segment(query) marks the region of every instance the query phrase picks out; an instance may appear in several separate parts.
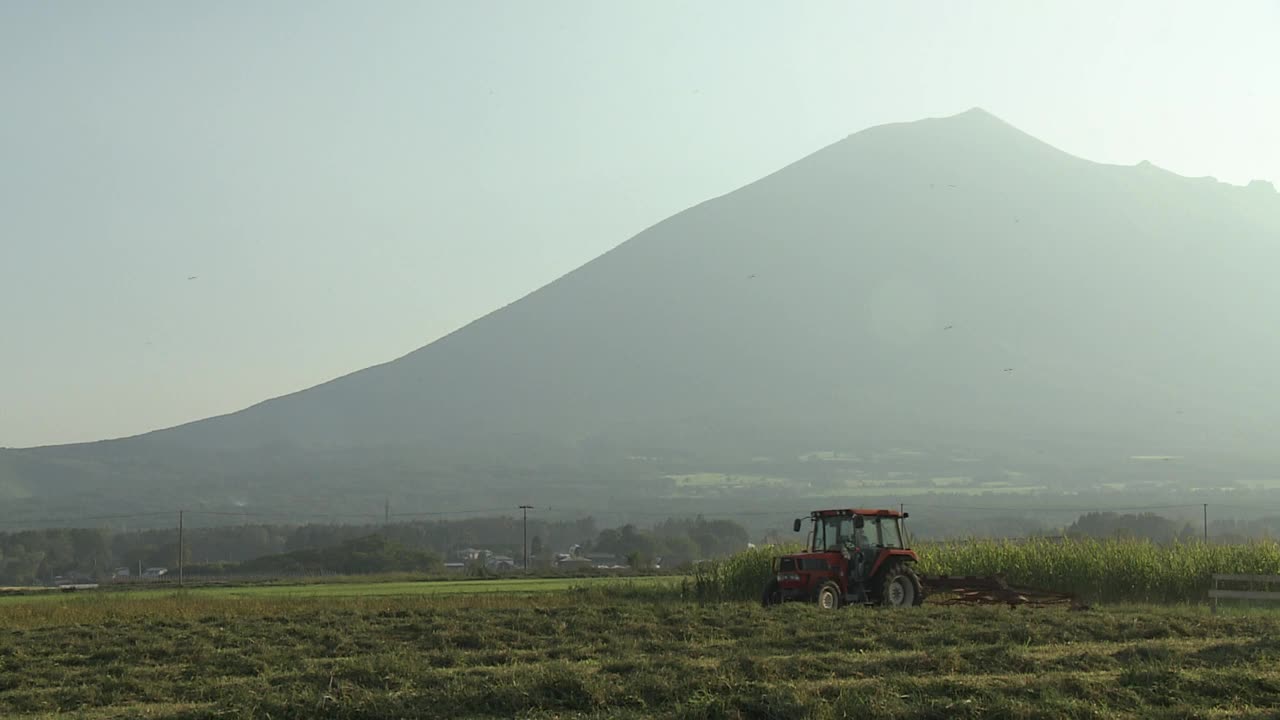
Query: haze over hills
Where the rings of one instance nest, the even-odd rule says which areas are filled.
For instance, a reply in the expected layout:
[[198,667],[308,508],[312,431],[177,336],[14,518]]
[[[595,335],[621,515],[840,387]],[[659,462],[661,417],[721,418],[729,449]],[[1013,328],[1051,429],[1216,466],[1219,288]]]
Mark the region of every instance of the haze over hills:
[[[1054,487],[1133,479],[1133,456],[1175,456],[1188,477],[1212,473],[1225,482],[1275,473],[1270,438],[1278,426],[1280,336],[1273,330],[1280,289],[1271,277],[1280,262],[1280,198],[1267,182],[1240,187],[1174,175],[1149,164],[1113,167],[1070,156],[976,109],[951,117],[875,127],[853,135],[745,187],[670,217],[544,288],[402,358],[236,412],[128,439],[0,452],[0,496],[11,509],[71,507],[70,500],[133,506],[177,498],[214,505],[230,501],[271,503],[286,497],[334,508],[392,495],[415,510],[493,498],[549,497],[600,510],[621,498],[672,495],[669,474],[744,473],[803,480],[806,491],[763,480],[758,491],[793,498],[825,482],[971,476],[975,460],[990,474],[1037,475]],[[799,456],[819,449],[855,455],[862,466],[827,462],[819,473],[793,467]]]

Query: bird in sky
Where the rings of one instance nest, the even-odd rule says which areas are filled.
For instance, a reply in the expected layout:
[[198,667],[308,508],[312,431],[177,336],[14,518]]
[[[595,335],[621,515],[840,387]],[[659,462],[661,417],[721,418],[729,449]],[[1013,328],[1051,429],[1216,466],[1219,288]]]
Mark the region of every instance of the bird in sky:
[[194,280],[198,278],[198,276],[188,276],[187,279],[189,281]]
[[949,330],[953,328],[955,326],[951,325],[948,325],[943,328],[945,330]]

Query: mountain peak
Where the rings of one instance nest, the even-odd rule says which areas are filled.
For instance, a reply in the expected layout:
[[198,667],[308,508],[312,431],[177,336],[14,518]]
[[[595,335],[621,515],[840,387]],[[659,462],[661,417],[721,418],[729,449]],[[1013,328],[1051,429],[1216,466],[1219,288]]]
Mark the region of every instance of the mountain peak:
[[879,124],[851,134],[842,140],[807,157],[790,167],[805,167],[815,164],[847,165],[851,163],[863,166],[867,158],[872,158],[883,167],[894,168],[906,173],[933,172],[930,168],[941,163],[953,167],[988,168],[997,166],[1022,168],[1022,172],[1041,172],[1036,163],[1046,161],[1060,165],[1065,160],[1077,161],[1081,159],[1050,145],[982,108],[975,106],[955,114]]
[[996,115],[976,106],[965,111],[949,116],[934,119],[934,121],[956,126],[967,131],[972,131],[976,129],[986,129],[990,131],[1005,131],[1028,137],[1033,137]]
[[999,117],[980,107],[975,106],[967,110],[950,115],[927,117],[912,121],[892,122],[868,128],[850,135],[852,137],[869,134],[875,136],[888,129],[906,130],[915,135],[923,131],[936,136],[959,137],[988,142],[996,135],[1002,133],[1028,140],[1034,140],[1038,145],[1044,143]]
[[[1154,444],[1164,453],[1268,451],[1263,430],[1280,422],[1280,412],[1251,399],[1280,391],[1267,359],[1280,352],[1268,317],[1280,294],[1264,270],[1280,261],[1280,213],[1266,184],[1252,186],[1263,200],[1243,203],[1203,182],[1073,158],[978,107],[953,115],[877,126],[839,141],[747,186],[668,218],[557,281],[403,358],[232,414],[114,443],[0,453],[0,497],[103,498],[121,508],[164,501],[220,503],[219,496],[252,488],[257,503],[313,497],[365,507],[393,492],[432,506],[532,497],[584,507],[682,501],[687,488],[670,480],[672,462],[692,473],[734,473],[754,456],[782,459],[751,474],[794,479],[797,491],[848,492],[847,478],[800,469],[790,460],[819,447],[873,453],[910,446],[920,459],[894,470],[932,492],[932,478],[1035,471],[1041,487],[1066,487],[1091,473],[1148,482],[1112,460]],[[950,464],[955,446],[992,458],[982,470]],[[1198,405],[1194,422],[1175,418],[1187,402]],[[661,457],[660,468],[631,459]],[[1240,463],[1227,472],[1255,472]]]

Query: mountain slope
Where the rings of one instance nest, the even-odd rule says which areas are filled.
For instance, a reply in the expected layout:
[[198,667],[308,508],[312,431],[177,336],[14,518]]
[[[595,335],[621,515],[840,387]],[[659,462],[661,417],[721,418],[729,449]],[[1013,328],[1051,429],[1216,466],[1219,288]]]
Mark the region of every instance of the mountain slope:
[[225,483],[250,475],[264,486],[316,458],[365,453],[371,477],[394,472],[372,449],[401,446],[458,458],[543,452],[570,464],[583,456],[618,459],[646,448],[727,456],[795,452],[819,447],[965,445],[1010,452],[1035,447],[1088,464],[1079,453],[1267,453],[1267,433],[1280,415],[1265,399],[1280,387],[1270,368],[1280,355],[1270,318],[1280,299],[1269,274],[1280,258],[1280,200],[1265,184],[1242,188],[1174,175],[1150,166],[1108,166],[1069,156],[977,109],[952,117],[876,127],[848,137],[742,189],[674,215],[555,282],[405,357],[243,411],[123,440],[22,451],[21,462],[9,459],[9,483],[34,492],[32,474],[68,491],[130,476],[189,477],[201,457],[275,458],[221,474]]

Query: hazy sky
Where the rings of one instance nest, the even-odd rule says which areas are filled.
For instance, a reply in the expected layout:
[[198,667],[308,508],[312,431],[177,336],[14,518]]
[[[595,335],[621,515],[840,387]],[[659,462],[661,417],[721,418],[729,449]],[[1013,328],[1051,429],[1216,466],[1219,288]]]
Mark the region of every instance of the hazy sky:
[[1105,2],[826,2],[346,2],[3,2],[0,16],[0,447],[118,437],[226,412],[402,355],[545,284],[670,214],[740,186],[871,124],[954,114],[977,105],[1074,155],[1129,165],[1145,159],[1184,175],[1280,180],[1280,3],[1268,0],[1223,3]]

